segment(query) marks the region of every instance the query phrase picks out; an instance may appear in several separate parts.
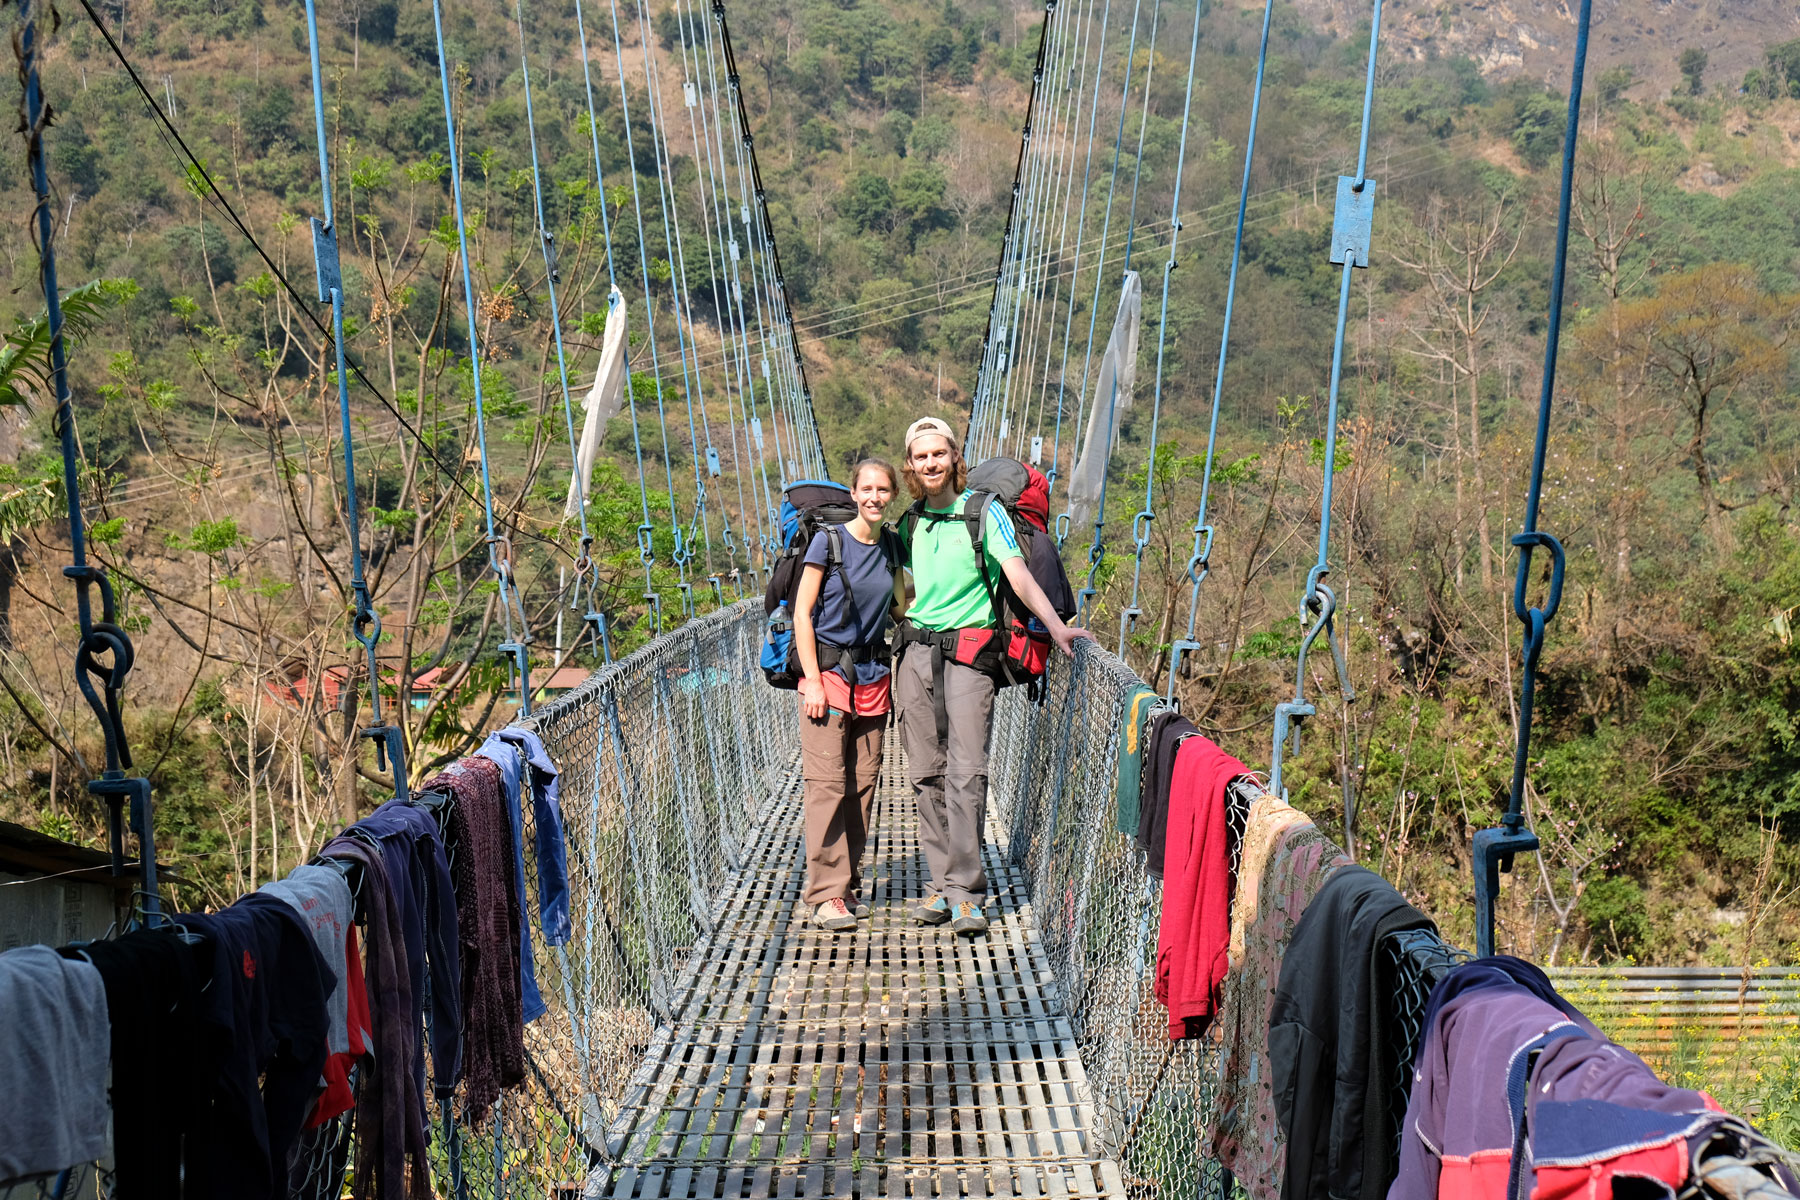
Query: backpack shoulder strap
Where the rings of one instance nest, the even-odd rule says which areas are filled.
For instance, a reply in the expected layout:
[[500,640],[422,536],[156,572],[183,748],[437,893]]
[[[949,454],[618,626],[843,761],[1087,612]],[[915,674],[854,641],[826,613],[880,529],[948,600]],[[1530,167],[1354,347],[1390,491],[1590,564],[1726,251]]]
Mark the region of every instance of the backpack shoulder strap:
[[998,499],[994,492],[978,490],[972,493],[965,503],[962,518],[968,528],[973,550],[979,559],[983,558],[985,547],[985,522],[988,506]]
[[[845,594],[846,601],[852,614],[857,611],[857,603],[852,583],[848,572],[844,570],[844,559],[842,539],[844,531],[841,525],[830,524],[823,527],[828,540],[826,572],[836,570]],[[823,595],[823,584],[821,590],[821,602]]]
[[905,551],[910,552],[913,534],[924,511],[924,499],[917,499],[905,510],[900,519],[897,528],[901,546]]
[[989,570],[985,549],[985,522],[989,506],[999,500],[997,494],[990,491],[975,491],[964,505],[962,517],[968,528],[977,568],[992,609],[996,628],[1004,626],[1006,621],[1005,606],[1002,599],[1003,594],[1010,595],[1010,586],[1003,574],[997,584]]
[[877,545],[890,571],[898,571],[902,567],[906,548],[902,536],[898,534],[893,526],[883,523],[878,532]]

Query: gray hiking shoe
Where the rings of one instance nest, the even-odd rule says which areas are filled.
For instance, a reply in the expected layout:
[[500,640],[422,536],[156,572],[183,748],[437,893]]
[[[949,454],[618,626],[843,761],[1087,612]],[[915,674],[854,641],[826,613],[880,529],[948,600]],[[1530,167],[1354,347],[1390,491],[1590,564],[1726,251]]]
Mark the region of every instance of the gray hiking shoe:
[[947,899],[939,893],[917,902],[912,909],[912,915],[916,921],[922,924],[933,925],[943,924],[952,918],[951,907]]
[[854,894],[846,899],[846,905],[857,919],[867,919],[871,914],[871,907],[858,895]]
[[841,898],[835,898],[818,905],[812,916],[812,923],[817,927],[828,931],[837,932],[853,928],[857,920]]
[[981,906],[973,902],[964,901],[957,904],[951,926],[953,932],[959,934],[981,935],[987,931],[989,923]]

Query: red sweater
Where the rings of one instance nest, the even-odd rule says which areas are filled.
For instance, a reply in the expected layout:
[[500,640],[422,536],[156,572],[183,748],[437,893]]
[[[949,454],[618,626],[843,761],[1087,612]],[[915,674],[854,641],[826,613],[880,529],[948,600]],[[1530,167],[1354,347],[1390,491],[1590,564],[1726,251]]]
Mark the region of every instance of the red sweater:
[[1216,1011],[1219,990],[1226,973],[1229,936],[1230,872],[1226,814],[1226,789],[1231,780],[1248,769],[1204,737],[1192,736],[1181,743],[1171,777],[1163,897],[1156,962],[1155,994],[1168,1008],[1171,1040],[1201,1036]]

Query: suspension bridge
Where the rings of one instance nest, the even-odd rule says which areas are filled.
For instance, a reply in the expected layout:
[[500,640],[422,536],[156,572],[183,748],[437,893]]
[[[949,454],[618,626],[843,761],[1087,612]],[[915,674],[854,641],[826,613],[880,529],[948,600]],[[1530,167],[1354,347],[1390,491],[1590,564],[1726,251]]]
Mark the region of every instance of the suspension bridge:
[[[538,732],[561,769],[574,931],[565,944],[536,946],[550,1014],[526,1027],[528,1078],[476,1126],[445,1106],[430,1147],[439,1195],[466,1196],[1229,1196],[1230,1175],[1202,1150],[1231,1067],[1210,1041],[1171,1042],[1150,985],[1161,894],[1112,811],[1127,701],[1145,685],[1117,654],[1093,645],[1054,665],[1042,699],[1005,692],[995,713],[985,862],[994,886],[987,937],[966,940],[913,924],[906,907],[927,884],[903,761],[895,750],[884,765],[868,862],[870,925],[848,938],[819,932],[804,920],[795,705],[756,669],[764,618],[754,599],[774,553],[778,496],[788,481],[830,474],[801,349],[802,333],[851,330],[887,318],[883,307],[798,324],[790,303],[724,3],[674,3],[678,35],[659,55],[644,5],[533,14],[512,4],[551,357],[574,484],[565,554],[595,671],[585,684],[542,707],[532,704],[533,636],[512,546],[525,535],[496,503],[480,366],[470,372],[477,471],[445,479],[479,510],[504,659],[524,702],[517,722]],[[1139,352],[1100,316],[1142,302],[1139,272],[1154,255],[1157,327],[1148,415],[1152,455],[1163,415],[1171,281],[1186,245],[1234,230],[1184,604],[1161,689],[1171,700],[1186,656],[1199,649],[1198,599],[1211,569],[1213,471],[1245,226],[1259,199],[1251,183],[1273,4],[1265,5],[1236,212],[1219,229],[1198,229],[1184,192],[1201,24],[1160,1],[1047,0],[964,447],[970,460],[1007,453],[1045,466],[1067,556],[1085,547],[1084,620],[1107,556],[1108,463]],[[583,438],[533,99],[534,49],[553,37],[578,45],[594,187],[619,188],[599,145],[602,116],[614,106],[627,146],[629,204],[601,208],[609,317],[623,309],[642,328],[639,368],[651,387],[616,391],[631,432],[642,604],[606,611],[588,518]],[[20,55],[62,446],[81,634],[79,680],[106,738],[106,770],[91,788],[112,807],[115,850],[138,838],[144,922],[159,921],[149,781],[133,773],[121,702],[134,652],[105,573],[87,558],[79,458],[64,358],[47,164],[57,151],[40,77],[45,11],[23,0]],[[405,737],[384,714],[377,650],[382,626],[365,577],[352,407],[378,403],[409,437],[419,433],[350,353],[340,249],[324,57],[313,0],[306,0],[320,191],[312,232],[317,289],[304,289],[263,258],[333,349],[347,515],[350,596],[378,763],[402,797],[410,786]],[[1512,604],[1525,628],[1517,762],[1506,819],[1476,838],[1479,951],[1490,954],[1499,870],[1536,845],[1522,812],[1535,664],[1561,591],[1562,547],[1536,524],[1557,358],[1574,146],[1591,3],[1582,0],[1571,88],[1539,424]],[[1334,463],[1348,307],[1357,270],[1369,266],[1378,181],[1368,174],[1382,7],[1372,0],[1357,147],[1339,180],[1329,260],[1341,271],[1324,422],[1324,462]],[[1332,469],[1324,470],[1315,560],[1296,606],[1303,630],[1291,697],[1274,710],[1268,774],[1235,784],[1236,813],[1263,790],[1277,795],[1314,704],[1307,656],[1329,654],[1348,697],[1332,586]],[[484,333],[463,190],[466,155],[441,0],[432,3],[465,350],[480,365]],[[1465,954],[1429,936],[1402,935],[1387,948],[1396,987],[1399,1113],[1431,983]],[[1139,211],[1152,74],[1187,68],[1170,211]],[[291,1194],[339,1196],[352,1132],[346,1118],[308,1135]],[[1130,531],[1131,593],[1107,639],[1121,653],[1140,616],[1144,557],[1160,512],[1150,473]],[[155,95],[143,99],[216,208],[263,253]],[[1533,552],[1553,558],[1548,597],[1529,604]],[[615,660],[614,635],[639,620],[656,636]],[[670,438],[692,450],[679,486]],[[703,351],[695,334],[705,324],[720,343]]]

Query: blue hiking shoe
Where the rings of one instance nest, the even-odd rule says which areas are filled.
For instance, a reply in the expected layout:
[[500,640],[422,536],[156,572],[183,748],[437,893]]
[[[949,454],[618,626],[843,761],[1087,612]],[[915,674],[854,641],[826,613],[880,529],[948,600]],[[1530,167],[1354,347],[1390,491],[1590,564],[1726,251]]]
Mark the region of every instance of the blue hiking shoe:
[[966,901],[955,904],[954,917],[951,923],[951,930],[957,934],[981,935],[987,932],[989,924],[981,905],[973,902]]
[[952,916],[951,906],[947,899],[939,893],[917,902],[912,909],[912,915],[919,924],[938,925],[949,921]]

